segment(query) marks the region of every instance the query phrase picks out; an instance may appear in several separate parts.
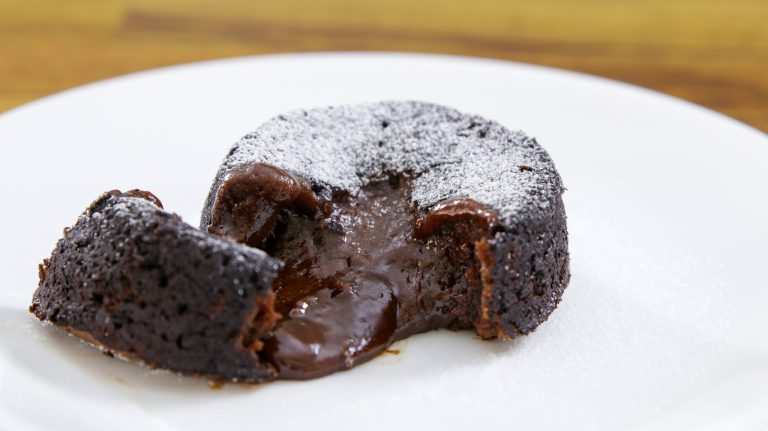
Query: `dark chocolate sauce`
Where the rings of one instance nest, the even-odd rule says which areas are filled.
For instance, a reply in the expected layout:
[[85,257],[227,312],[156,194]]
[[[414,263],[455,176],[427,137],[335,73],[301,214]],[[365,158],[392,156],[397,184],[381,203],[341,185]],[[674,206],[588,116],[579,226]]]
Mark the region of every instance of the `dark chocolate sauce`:
[[264,164],[254,164],[234,173],[222,184],[212,211],[212,219],[207,231],[211,233],[229,237],[240,243],[244,243],[253,247],[261,247],[264,240],[268,238],[274,228],[281,211],[288,206],[301,213],[313,216],[327,215],[330,209],[328,202],[318,198],[306,181],[280,169]]
[[484,206],[469,199],[445,201],[426,213],[416,211],[411,199],[411,179],[401,175],[369,183],[354,194],[338,192],[328,199],[319,199],[306,182],[276,168],[265,165],[254,165],[226,179],[218,194],[209,231],[228,236],[250,245],[260,247],[286,264],[272,285],[276,294],[274,309],[283,317],[275,325],[258,355],[276,367],[281,378],[296,379],[313,378],[351,367],[380,353],[396,340],[434,328],[471,328],[477,319],[483,290],[482,269],[475,253],[476,246],[484,243],[497,217]]

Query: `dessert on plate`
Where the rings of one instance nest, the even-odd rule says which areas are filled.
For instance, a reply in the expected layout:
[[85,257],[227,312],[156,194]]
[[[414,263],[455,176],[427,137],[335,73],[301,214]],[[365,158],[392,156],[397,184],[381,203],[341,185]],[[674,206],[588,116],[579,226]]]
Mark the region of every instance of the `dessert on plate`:
[[530,333],[554,311],[569,280],[566,220],[562,201],[563,185],[550,157],[534,139],[483,118],[438,105],[419,102],[384,102],[293,111],[273,118],[235,144],[223,160],[204,206],[199,230],[163,209],[157,197],[144,191],[108,192],[99,197],[66,232],[40,268],[40,283],[30,309],[37,316],[113,354],[145,362],[150,366],[214,378],[248,382],[318,377],[355,366],[378,355],[396,340],[436,328],[472,329],[484,339],[507,339]]

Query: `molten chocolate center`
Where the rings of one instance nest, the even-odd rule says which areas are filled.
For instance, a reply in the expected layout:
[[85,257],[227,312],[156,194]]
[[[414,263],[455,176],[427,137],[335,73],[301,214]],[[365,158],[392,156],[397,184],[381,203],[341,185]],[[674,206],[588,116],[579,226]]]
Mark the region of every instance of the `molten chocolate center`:
[[482,322],[483,281],[481,275],[483,266],[491,265],[475,247],[485,247],[495,215],[481,204],[468,199],[444,201],[426,213],[417,211],[411,200],[411,178],[399,175],[367,184],[354,194],[339,191],[323,198],[317,196],[306,181],[270,166],[257,164],[231,175],[219,189],[209,231],[261,248],[286,264],[272,285],[276,295],[275,310],[283,316],[265,339],[259,357],[274,365],[282,378],[313,378],[347,368],[372,358],[393,342],[413,334],[436,328],[470,328]]

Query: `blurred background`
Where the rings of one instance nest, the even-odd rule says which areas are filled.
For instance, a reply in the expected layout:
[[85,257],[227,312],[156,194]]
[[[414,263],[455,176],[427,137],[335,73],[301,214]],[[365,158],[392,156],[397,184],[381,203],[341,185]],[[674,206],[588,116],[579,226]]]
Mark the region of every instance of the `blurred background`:
[[81,84],[134,71],[206,59],[283,52],[373,50],[445,53],[513,60],[585,72],[644,86],[692,101],[724,113],[768,132],[768,0],[459,0],[389,0],[385,1],[343,0],[229,0],[209,1],[187,0],[0,0],[0,113],[39,97]]

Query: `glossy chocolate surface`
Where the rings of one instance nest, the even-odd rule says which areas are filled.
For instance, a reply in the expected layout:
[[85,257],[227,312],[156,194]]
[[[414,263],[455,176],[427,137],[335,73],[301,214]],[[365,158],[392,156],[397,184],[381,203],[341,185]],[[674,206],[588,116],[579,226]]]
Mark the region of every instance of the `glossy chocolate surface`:
[[378,354],[394,341],[415,333],[437,328],[471,328],[477,317],[482,288],[481,265],[475,255],[475,247],[488,237],[496,216],[480,203],[469,200],[446,201],[429,212],[418,211],[411,201],[412,179],[400,174],[366,184],[357,193],[335,192],[323,198],[317,196],[306,182],[268,165],[252,165],[228,178],[220,190],[209,231],[232,237],[238,241],[262,248],[285,265],[271,286],[276,293],[275,310],[282,315],[259,353],[262,360],[275,365],[281,378],[299,379],[316,377],[353,366]]

